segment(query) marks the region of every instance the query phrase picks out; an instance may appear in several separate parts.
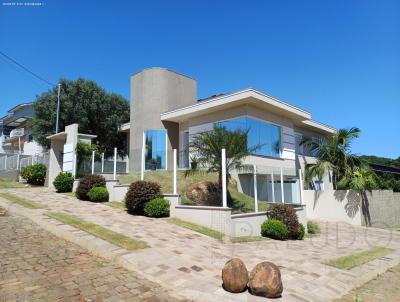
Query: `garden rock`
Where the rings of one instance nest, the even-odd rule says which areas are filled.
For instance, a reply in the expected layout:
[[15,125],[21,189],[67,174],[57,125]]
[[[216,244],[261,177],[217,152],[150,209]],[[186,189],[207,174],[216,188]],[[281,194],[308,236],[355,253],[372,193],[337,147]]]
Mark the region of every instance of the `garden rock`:
[[197,204],[200,205],[221,206],[221,191],[219,188],[217,183],[209,181],[200,181],[189,186],[186,192],[186,196],[191,200]]
[[230,292],[234,293],[238,293],[243,292],[246,288],[248,280],[248,272],[246,267],[244,263],[238,258],[233,258],[226,263],[222,271],[222,275],[223,285],[224,289]]
[[248,285],[251,294],[268,298],[275,298],[280,297],[283,291],[283,287],[281,278],[281,274],[279,268],[273,263],[265,261],[258,264],[254,267],[250,274],[250,280]]

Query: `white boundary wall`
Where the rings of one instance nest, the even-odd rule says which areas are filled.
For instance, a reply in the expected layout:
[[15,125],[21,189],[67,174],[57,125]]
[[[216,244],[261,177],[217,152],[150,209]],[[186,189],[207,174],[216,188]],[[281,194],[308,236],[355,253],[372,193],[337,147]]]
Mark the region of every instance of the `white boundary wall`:
[[356,191],[334,190],[317,191],[311,190],[304,190],[304,202],[307,207],[307,218],[310,219],[323,220],[335,222],[344,222],[353,225],[361,226],[362,222],[361,203],[361,198],[360,193]]

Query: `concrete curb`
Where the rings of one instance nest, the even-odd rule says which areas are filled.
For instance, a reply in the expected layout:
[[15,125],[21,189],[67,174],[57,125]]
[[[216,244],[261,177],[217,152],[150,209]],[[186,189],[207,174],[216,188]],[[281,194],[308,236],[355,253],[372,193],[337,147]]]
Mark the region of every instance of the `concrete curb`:
[[[27,209],[19,205],[16,205],[11,202],[3,201],[7,199],[0,198],[0,205],[8,210],[8,212],[14,214],[28,218],[45,230],[54,235],[60,238],[75,244],[86,250],[93,255],[103,258],[128,270],[132,271],[149,280],[162,286],[164,289],[170,296],[179,300],[184,300],[188,298],[178,295],[169,289],[170,286],[139,270],[135,264],[130,262],[122,257],[123,255],[135,253],[121,248],[90,234],[43,215],[47,212],[51,212],[41,209]],[[56,226],[48,221],[56,221],[60,223]],[[85,236],[77,236],[79,231],[80,234],[85,233]],[[78,232],[71,232],[68,229],[78,230]],[[65,228],[59,228],[60,225],[65,226]]]

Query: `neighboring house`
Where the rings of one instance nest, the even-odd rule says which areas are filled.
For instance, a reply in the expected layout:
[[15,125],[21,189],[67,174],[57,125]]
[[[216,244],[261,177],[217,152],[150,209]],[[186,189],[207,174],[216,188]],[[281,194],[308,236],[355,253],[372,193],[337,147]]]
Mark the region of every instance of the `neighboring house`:
[[[191,156],[187,151],[191,137],[200,132],[210,130],[217,126],[223,126],[229,129],[249,129],[248,145],[262,145],[256,152],[243,161],[251,167],[257,164],[258,182],[258,199],[271,201],[271,192],[276,202],[280,200],[279,190],[272,188],[280,185],[279,178],[284,180],[285,202],[296,199],[299,193],[292,190],[292,185],[298,182],[300,169],[304,171],[305,165],[315,163],[316,159],[309,156],[309,152],[300,143],[302,136],[310,136],[317,140],[322,139],[334,133],[335,129],[313,120],[309,112],[250,88],[232,93],[216,95],[202,100],[197,100],[197,84],[194,79],[163,68],[148,68],[131,76],[131,123],[123,125],[121,130],[129,134],[130,171],[137,171],[141,169],[142,148],[145,148],[145,169],[172,169],[173,161],[173,149],[177,149],[179,153],[178,163],[180,168],[189,168]],[[251,170],[245,170],[232,173],[238,182],[239,189],[249,195],[253,195],[253,176]],[[328,172],[321,182],[315,181],[312,185],[318,189],[332,189],[332,184]]]
[[30,130],[26,122],[33,117],[34,110],[33,107],[33,103],[23,103],[18,105],[17,105],[9,110],[7,115],[1,118],[0,119],[0,153],[19,153],[25,155],[41,155],[44,149],[38,143],[34,141]]

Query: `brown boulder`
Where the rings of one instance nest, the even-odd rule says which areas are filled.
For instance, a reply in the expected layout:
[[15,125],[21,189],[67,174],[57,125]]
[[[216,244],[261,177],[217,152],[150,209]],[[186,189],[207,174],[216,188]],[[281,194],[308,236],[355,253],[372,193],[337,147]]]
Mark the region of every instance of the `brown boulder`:
[[238,258],[233,258],[226,263],[222,271],[222,275],[223,285],[224,289],[230,292],[235,293],[243,292],[246,288],[248,280],[248,272],[246,267],[244,263]]
[[221,191],[219,188],[217,183],[209,181],[200,181],[189,186],[186,192],[186,197],[193,201],[198,205],[220,206],[222,202],[221,195]]
[[281,274],[279,268],[274,264],[270,262],[265,261],[258,264],[254,267],[250,274],[250,280],[248,285],[251,293],[254,295],[261,296],[269,298],[275,298],[280,297],[283,291],[283,287],[281,279]]

